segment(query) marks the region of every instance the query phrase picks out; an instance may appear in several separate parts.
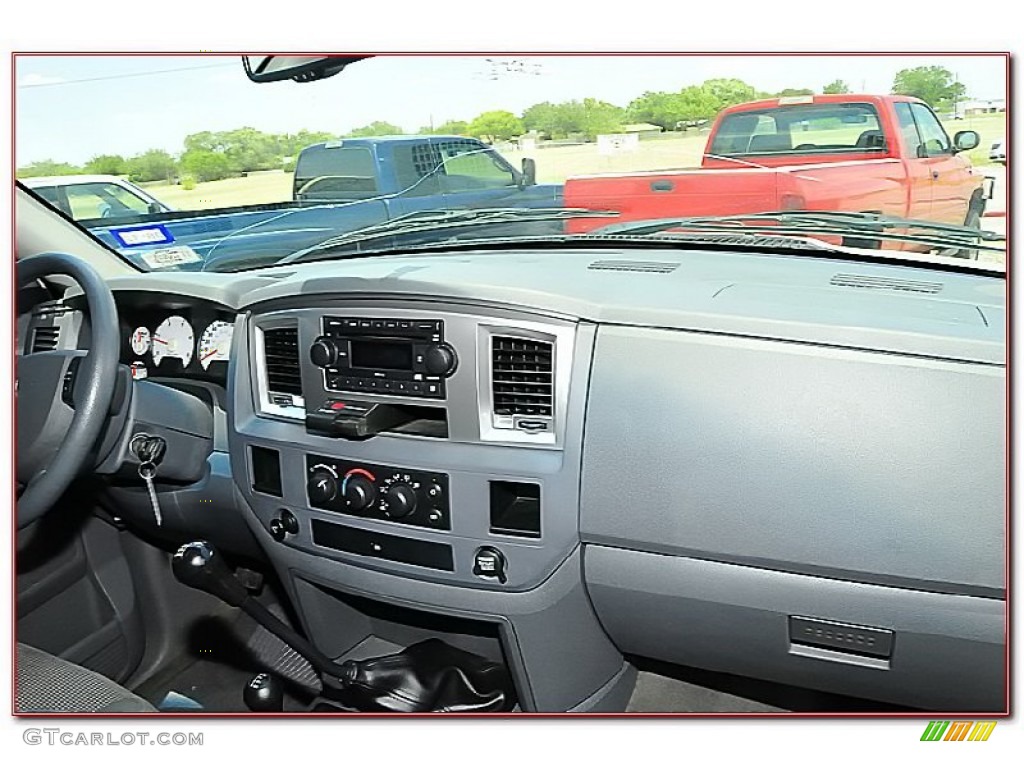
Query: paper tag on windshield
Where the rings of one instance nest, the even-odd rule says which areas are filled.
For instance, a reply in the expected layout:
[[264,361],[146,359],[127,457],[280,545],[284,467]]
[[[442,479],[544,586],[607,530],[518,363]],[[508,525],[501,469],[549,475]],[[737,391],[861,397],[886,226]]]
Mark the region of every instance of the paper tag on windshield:
[[146,265],[152,269],[167,268],[202,261],[202,257],[188,246],[183,245],[146,251],[139,254]]

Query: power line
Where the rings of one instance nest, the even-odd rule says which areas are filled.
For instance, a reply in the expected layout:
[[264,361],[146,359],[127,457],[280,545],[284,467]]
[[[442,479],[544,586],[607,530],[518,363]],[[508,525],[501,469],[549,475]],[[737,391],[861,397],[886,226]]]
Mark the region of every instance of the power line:
[[220,64],[185,67],[153,71],[120,74],[70,80],[62,80],[51,82],[18,85],[18,89],[24,89],[50,87],[92,82],[133,78],[189,71],[223,68],[238,66],[237,64],[225,64]]

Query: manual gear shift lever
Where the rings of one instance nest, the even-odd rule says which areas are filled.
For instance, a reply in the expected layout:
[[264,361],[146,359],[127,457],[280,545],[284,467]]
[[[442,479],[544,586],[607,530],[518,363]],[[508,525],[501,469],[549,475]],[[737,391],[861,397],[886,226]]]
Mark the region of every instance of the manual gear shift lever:
[[400,711],[411,712],[434,711],[509,711],[516,703],[515,691],[504,666],[435,639],[422,641],[397,654],[371,659],[335,663],[251,596],[230,570],[211,544],[203,540],[182,545],[172,557],[172,572],[181,583],[213,595],[242,610],[304,657],[321,676],[325,695],[359,711]]
[[178,549],[172,559],[172,572],[177,580],[186,585],[213,595],[234,607],[242,607],[249,596],[248,592],[233,574],[213,547],[206,542],[198,541],[185,544]]

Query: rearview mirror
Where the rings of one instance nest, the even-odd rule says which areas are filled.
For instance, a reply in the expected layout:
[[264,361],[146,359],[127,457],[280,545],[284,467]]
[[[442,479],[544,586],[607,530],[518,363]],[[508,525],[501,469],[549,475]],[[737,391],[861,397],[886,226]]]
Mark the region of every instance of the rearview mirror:
[[970,130],[956,132],[953,141],[954,146],[957,151],[966,151],[976,148],[980,143],[980,137],[977,132]]
[[245,72],[249,79],[258,83],[273,82],[289,79],[299,82],[310,82],[332,76],[343,70],[347,65],[368,57],[364,56],[329,56],[325,57],[309,56],[252,55],[242,57]]

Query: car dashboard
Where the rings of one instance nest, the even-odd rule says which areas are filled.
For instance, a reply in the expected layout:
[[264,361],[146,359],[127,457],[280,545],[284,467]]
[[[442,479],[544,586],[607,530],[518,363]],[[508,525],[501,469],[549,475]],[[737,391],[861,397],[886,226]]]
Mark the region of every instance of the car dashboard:
[[646,251],[474,252],[321,262],[233,274],[148,274],[111,280],[123,325],[123,360],[137,378],[207,393],[215,430],[207,473],[198,484],[160,486],[168,513],[159,531],[141,488],[111,485],[108,503],[152,536],[207,537],[229,550],[265,556],[279,574],[308,637],[334,659],[355,658],[430,636],[454,639],[511,668],[522,708],[537,711],[622,711],[637,672],[629,659],[642,657],[929,709],[997,710],[1005,699],[1005,283],[994,275],[814,257],[650,249]]

